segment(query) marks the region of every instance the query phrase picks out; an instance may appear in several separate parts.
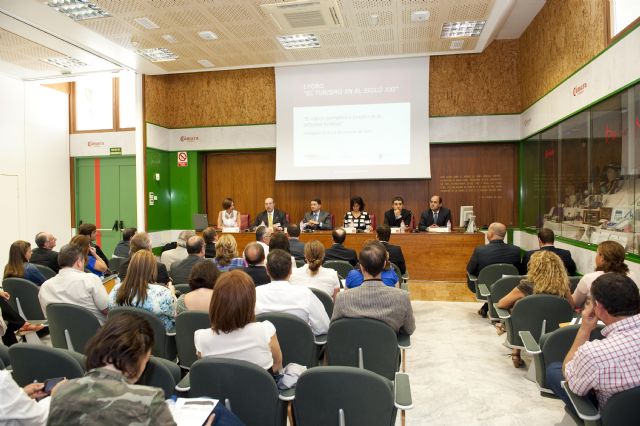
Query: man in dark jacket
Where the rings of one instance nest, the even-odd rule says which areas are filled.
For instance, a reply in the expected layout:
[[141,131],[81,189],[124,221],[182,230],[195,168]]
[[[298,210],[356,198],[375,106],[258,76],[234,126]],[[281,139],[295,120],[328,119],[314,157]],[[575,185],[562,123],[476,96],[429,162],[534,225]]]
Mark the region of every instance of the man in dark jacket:
[[[571,256],[571,252],[567,250],[554,247],[554,240],[555,236],[553,230],[546,228],[542,228],[538,233],[539,250],[548,250],[558,255],[563,262],[569,276],[572,276],[576,274],[576,265]],[[523,258],[521,273],[525,275],[528,271],[528,264],[531,257],[537,250],[527,251]]]
[[343,228],[337,228],[332,232],[332,236],[334,243],[330,248],[326,250],[325,255],[325,260],[341,260],[348,261],[354,267],[358,262],[357,255],[354,249],[347,248],[343,245],[347,234]]

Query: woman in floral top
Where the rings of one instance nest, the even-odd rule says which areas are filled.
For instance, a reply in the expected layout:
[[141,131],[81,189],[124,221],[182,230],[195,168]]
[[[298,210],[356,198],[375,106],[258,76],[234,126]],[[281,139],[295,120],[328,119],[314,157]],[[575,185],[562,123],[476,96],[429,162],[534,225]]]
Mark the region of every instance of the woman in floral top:
[[119,306],[133,306],[149,311],[161,319],[167,331],[175,329],[176,303],[175,289],[171,283],[166,286],[156,283],[156,258],[150,251],[140,250],[132,255],[127,274],[125,280],[114,287],[109,296],[109,309]]

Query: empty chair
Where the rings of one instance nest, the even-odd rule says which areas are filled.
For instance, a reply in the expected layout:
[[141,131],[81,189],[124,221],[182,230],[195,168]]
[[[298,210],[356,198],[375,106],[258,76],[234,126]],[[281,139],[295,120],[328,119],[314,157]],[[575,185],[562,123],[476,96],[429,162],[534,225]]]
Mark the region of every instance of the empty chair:
[[488,317],[490,321],[499,321],[498,315],[492,303],[496,303],[503,297],[516,287],[525,276],[515,275],[517,276],[508,276],[500,278],[489,287],[489,295],[487,296],[488,310]]
[[209,397],[218,399],[247,425],[258,426],[284,426],[286,422],[286,415],[287,403],[280,400],[278,390],[274,379],[266,370],[255,364],[245,361],[221,358],[206,357],[195,362],[191,368],[189,397]]
[[469,279],[475,283],[476,300],[481,301],[486,301],[489,294],[489,290],[492,284],[496,282],[499,279],[506,275],[519,275],[519,272],[515,266],[511,264],[501,263],[485,266],[479,273],[477,278],[469,275]]
[[154,346],[152,352],[153,355],[170,360],[175,360],[177,353],[176,347],[175,332],[167,332],[162,321],[155,315],[141,308],[126,306],[120,306],[109,310],[108,317],[110,317],[124,313],[129,313],[141,316],[149,322],[154,332]]
[[316,288],[310,287],[309,288],[316,296],[322,303],[327,313],[329,318],[331,318],[333,311],[334,302],[332,298],[325,292]]
[[179,284],[174,284],[174,289],[175,287],[176,292],[179,292],[182,296],[182,294],[186,294],[190,292],[191,290],[191,288],[189,284],[181,283]]
[[309,325],[301,319],[291,314],[278,312],[262,313],[256,317],[256,321],[270,321],[275,327],[278,340],[282,353],[284,366],[292,362],[309,367],[317,365],[317,352],[313,334]]
[[11,306],[19,312],[24,319],[32,323],[45,322],[45,317],[43,313],[38,299],[39,287],[30,281],[20,278],[5,278],[2,283],[3,289],[12,295],[8,301]]
[[156,387],[164,390],[165,398],[169,398],[173,395],[175,386],[179,382],[181,374],[180,369],[176,364],[165,359],[151,356],[142,375],[139,379],[137,383],[143,385]]
[[63,377],[70,379],[82,377],[84,374],[84,356],[74,352],[63,349],[53,348],[40,344],[31,344],[26,343],[12,345],[8,351],[14,378],[17,384],[22,387],[35,381],[40,382],[50,378]]
[[634,425],[637,420],[638,402],[640,400],[640,387],[629,389],[616,394],[609,398],[605,406],[599,410],[595,406],[588,396],[580,396],[573,393],[569,388],[565,381],[561,383],[567,393],[578,415],[584,422],[585,426],[595,425],[608,426]]
[[50,268],[44,265],[37,264],[34,263],[31,265],[35,266],[38,270],[45,278],[47,280],[55,276],[56,272]]
[[349,262],[341,260],[326,260],[322,266],[326,268],[334,269],[338,274],[341,279],[345,279],[347,275],[353,268]]
[[250,215],[248,214],[241,214],[240,217],[240,229],[243,230],[248,229],[250,226],[251,221],[250,220]]
[[194,332],[199,329],[203,329],[210,328],[211,326],[208,312],[200,311],[186,311],[179,314],[176,318],[176,340],[179,365],[188,370],[197,359],[196,350],[194,343]]
[[76,305],[64,303],[58,303],[54,304],[49,304],[46,309],[52,343],[53,347],[66,349],[84,354],[87,342],[94,336],[100,327],[100,323],[93,313],[83,307]]

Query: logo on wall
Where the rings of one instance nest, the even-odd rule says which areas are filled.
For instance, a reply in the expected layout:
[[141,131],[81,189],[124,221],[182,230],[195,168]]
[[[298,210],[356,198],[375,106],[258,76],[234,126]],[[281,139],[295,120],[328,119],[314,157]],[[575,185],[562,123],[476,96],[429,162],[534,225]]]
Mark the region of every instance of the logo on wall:
[[177,166],[180,167],[187,167],[188,165],[188,153],[186,152],[178,152],[177,155]]
[[104,146],[104,142],[88,141],[87,144],[90,147],[97,147]]
[[181,136],[180,138],[180,142],[194,142],[199,140],[199,137],[197,136]]
[[572,92],[573,94],[573,96],[575,96],[579,95],[584,92],[584,91],[587,87],[587,83],[586,82],[574,87]]

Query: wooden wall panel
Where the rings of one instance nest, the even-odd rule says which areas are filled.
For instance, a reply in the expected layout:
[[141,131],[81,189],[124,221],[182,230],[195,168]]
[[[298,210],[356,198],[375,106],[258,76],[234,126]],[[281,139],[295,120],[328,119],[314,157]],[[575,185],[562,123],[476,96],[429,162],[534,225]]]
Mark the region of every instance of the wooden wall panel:
[[545,5],[519,39],[520,62],[519,67],[521,88],[521,105],[523,110],[527,108],[604,49],[607,41],[606,29],[607,27],[606,0],[547,0]]
[[429,92],[430,100],[429,112],[431,116],[450,116],[496,114],[511,114],[521,112],[520,95],[520,86],[518,70],[519,48],[517,40],[496,40],[481,54],[450,55],[442,56],[432,56],[430,60]]
[[166,109],[167,100],[166,85],[167,80],[165,76],[157,76],[145,75],[143,79],[144,101],[144,111],[145,121],[161,126],[168,127],[168,123]]

